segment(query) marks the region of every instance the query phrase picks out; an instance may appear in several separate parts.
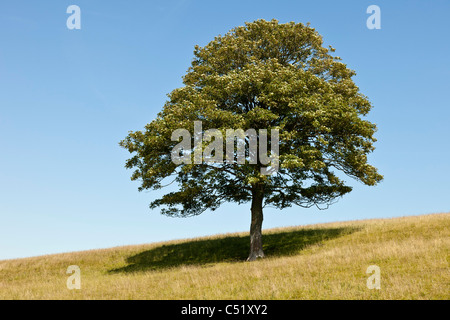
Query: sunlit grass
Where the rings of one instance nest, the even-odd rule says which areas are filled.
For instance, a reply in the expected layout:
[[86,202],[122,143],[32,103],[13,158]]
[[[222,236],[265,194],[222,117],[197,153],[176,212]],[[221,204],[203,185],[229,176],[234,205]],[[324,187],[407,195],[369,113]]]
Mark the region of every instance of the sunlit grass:
[[[449,265],[450,233],[450,214],[429,215],[390,219],[347,222],[268,230],[264,232],[264,248],[268,258],[250,263],[245,261],[248,251],[248,234],[229,234],[203,238],[54,255],[22,259],[0,261],[0,299],[449,299],[450,279]],[[81,290],[67,290],[66,283],[68,276],[66,270],[69,265],[78,265],[81,269]],[[367,277],[366,270],[371,264],[381,267],[381,290],[369,290],[366,285]]]

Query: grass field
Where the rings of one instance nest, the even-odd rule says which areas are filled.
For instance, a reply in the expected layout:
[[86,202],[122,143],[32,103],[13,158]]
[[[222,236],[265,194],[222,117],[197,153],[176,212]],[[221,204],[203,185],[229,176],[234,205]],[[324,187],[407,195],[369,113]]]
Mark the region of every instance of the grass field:
[[[249,234],[231,234],[185,240],[52,255],[22,259],[0,261],[0,299],[450,299],[450,283],[449,259],[450,241],[450,213],[399,218],[357,221],[265,230],[263,234],[264,247],[267,258],[253,262],[245,262],[249,248]],[[66,283],[69,276],[66,272],[69,265],[78,265],[81,270],[81,290],[68,290]],[[366,269],[372,265],[378,265],[381,271],[381,289],[368,289]]]

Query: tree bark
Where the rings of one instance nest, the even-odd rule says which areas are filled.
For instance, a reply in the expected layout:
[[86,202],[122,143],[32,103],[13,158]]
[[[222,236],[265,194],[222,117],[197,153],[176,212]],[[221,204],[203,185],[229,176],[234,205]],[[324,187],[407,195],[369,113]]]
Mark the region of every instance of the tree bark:
[[250,253],[247,261],[253,261],[259,258],[264,258],[262,243],[262,233],[263,211],[263,201],[264,195],[262,187],[255,187],[252,193],[251,215],[250,238]]

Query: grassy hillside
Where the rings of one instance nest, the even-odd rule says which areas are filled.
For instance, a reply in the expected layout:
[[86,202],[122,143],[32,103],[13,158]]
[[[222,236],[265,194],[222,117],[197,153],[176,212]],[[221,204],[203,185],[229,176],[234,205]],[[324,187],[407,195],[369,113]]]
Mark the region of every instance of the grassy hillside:
[[[265,230],[263,240],[267,258],[252,263],[244,262],[248,252],[249,239],[247,234],[232,234],[186,240],[53,255],[23,259],[0,261],[0,299],[450,299],[450,283],[449,260],[450,238],[450,213],[390,219],[370,220]],[[68,276],[66,270],[69,265],[78,265],[81,269],[82,290],[67,290],[66,283]],[[381,290],[369,290],[366,285],[369,275],[365,272],[370,265],[378,265],[381,270]]]

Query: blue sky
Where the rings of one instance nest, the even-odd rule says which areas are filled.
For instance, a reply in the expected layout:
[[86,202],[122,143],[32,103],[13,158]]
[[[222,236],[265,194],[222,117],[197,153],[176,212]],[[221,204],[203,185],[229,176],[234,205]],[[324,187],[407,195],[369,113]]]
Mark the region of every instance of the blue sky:
[[[368,187],[348,178],[355,190],[326,211],[294,207],[282,211],[266,208],[264,228],[334,221],[423,214],[450,211],[449,137],[450,103],[449,23],[450,1],[260,1],[82,1],[20,1],[4,0],[0,7],[0,259],[142,243],[238,231],[248,231],[250,222],[250,205],[225,205],[218,210],[192,218],[168,218],[147,207],[161,192],[137,192],[138,183],[130,181],[131,171],[124,170],[124,162],[130,155],[117,144],[130,130],[140,130],[154,118],[165,102],[167,93],[178,87],[191,61],[195,44],[205,45],[217,35],[226,33],[229,29],[257,19],[277,19],[281,22],[310,22],[350,68],[356,70],[355,82],[375,106],[368,119],[378,124],[376,149],[369,159],[386,178],[377,187]],[[81,30],[68,30],[66,7],[76,3],[81,9]],[[381,30],[368,30],[366,8],[372,4],[381,7]]]

